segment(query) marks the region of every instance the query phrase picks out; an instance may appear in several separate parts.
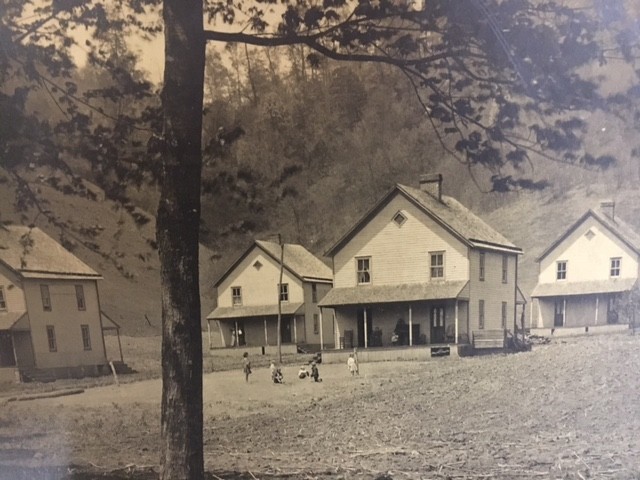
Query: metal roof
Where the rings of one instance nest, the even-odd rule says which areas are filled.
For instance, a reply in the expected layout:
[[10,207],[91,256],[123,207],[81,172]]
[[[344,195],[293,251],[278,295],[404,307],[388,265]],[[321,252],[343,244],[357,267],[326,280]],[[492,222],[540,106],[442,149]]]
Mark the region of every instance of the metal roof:
[[23,277],[50,278],[66,278],[70,276],[85,278],[102,278],[99,274],[66,249],[52,238],[36,227],[9,225],[11,226],[0,226],[0,261],[9,268]]
[[[207,317],[207,319],[223,319],[238,318],[257,317],[277,315],[278,313],[278,306],[276,302],[275,304],[271,305],[246,306],[228,307],[216,307]],[[281,305],[281,313],[284,315],[289,315],[298,313],[303,308],[303,303],[283,303]]]
[[495,249],[519,254],[523,251],[452,197],[442,195],[440,200],[427,192],[413,187],[397,184],[371,209],[333,246],[327,251],[326,256],[332,256],[354,237],[374,216],[398,194],[402,195],[444,228],[467,245],[474,248]]
[[[283,244],[284,252],[283,265],[291,274],[302,280],[309,281],[315,281],[331,283],[333,279],[333,274],[331,269],[318,258],[301,245],[297,244]],[[279,265],[281,253],[281,248],[279,243],[257,240],[220,276],[220,278],[214,283],[217,288],[232,271],[252,252],[255,247],[259,248],[275,261]]]
[[462,298],[468,299],[469,294],[466,281],[439,281],[420,283],[385,285],[361,285],[356,287],[336,288],[331,289],[323,299],[319,302],[319,306],[326,307],[353,305],[415,301]]
[[534,289],[531,295],[533,297],[541,297],[564,296],[581,295],[605,293],[614,293],[628,291],[633,288],[637,280],[634,278],[620,278],[614,279],[578,282],[562,282],[538,284]]

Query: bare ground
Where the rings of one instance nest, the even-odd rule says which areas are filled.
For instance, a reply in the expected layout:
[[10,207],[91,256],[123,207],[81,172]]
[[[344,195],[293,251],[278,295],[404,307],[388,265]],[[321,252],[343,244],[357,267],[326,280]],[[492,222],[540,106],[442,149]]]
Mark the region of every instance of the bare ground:
[[[350,378],[345,365],[321,365],[322,384],[295,379],[296,367],[284,367],[286,385],[271,385],[267,369],[256,369],[248,385],[238,371],[205,374],[205,463],[212,478],[236,479],[241,478],[487,478],[510,479],[556,478],[569,479],[606,478],[627,479],[640,477],[640,336],[623,334],[569,339],[534,348],[534,352],[460,359],[437,359],[423,363],[399,362],[362,364],[360,377]],[[158,456],[160,381],[150,380],[125,385],[92,388],[80,395],[0,405],[0,478],[155,478]]]

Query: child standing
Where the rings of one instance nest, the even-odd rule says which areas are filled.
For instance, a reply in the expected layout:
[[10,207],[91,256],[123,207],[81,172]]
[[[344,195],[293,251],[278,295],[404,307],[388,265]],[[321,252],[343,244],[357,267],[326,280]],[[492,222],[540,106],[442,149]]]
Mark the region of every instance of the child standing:
[[251,367],[250,362],[248,358],[248,352],[244,352],[243,357],[243,371],[245,375],[245,380],[248,384],[249,375],[253,372],[251,372]]
[[311,380],[312,378],[314,382],[322,382],[322,380],[319,375],[319,372],[317,366],[315,362],[314,361],[311,365],[311,376],[310,374]]
[[358,368],[357,363],[354,357],[354,354],[350,354],[348,359],[347,364],[349,371],[351,374],[351,376],[355,376],[358,372]]

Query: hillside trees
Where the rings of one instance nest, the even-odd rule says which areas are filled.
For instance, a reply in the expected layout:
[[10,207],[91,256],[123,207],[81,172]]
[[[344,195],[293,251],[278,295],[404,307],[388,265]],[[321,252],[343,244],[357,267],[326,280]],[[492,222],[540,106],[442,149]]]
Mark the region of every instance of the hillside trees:
[[[469,168],[479,165],[492,171],[494,191],[543,186],[517,173],[538,154],[558,161],[598,168],[611,164],[611,157],[584,154],[581,136],[586,124],[576,113],[607,105],[596,80],[582,77],[578,70],[604,58],[603,41],[612,41],[611,49],[628,43],[632,52],[636,47],[635,41],[626,42],[601,30],[611,25],[601,19],[607,11],[582,7],[581,1],[571,5],[525,0],[434,0],[418,8],[403,2],[326,0],[322,5],[308,1],[283,2],[282,10],[273,2],[166,0],[162,1],[165,42],[165,74],[162,95],[162,130],[150,129],[153,151],[159,153],[161,196],[158,210],[157,237],[162,268],[163,345],[162,478],[203,478],[201,351],[197,249],[201,211],[202,127],[205,43],[211,41],[270,47],[289,47],[301,81],[313,79],[322,56],[339,61],[374,63],[396,67],[411,84],[428,121],[444,149]],[[4,23],[0,33],[12,48],[2,51],[0,61],[4,69],[18,67],[26,78],[44,81],[33,69],[41,61],[55,77],[66,77],[74,62],[69,52],[74,38],[66,33],[71,25],[87,25],[97,33],[113,28],[154,32],[143,20],[147,8],[159,5],[159,0],[134,0],[125,21],[111,23],[101,1],[54,0],[44,8],[15,0],[3,0],[11,16],[22,18],[35,11],[35,21]],[[257,95],[257,77],[253,76],[249,97],[255,108],[262,108],[275,127],[283,126],[282,103],[275,97],[270,103]],[[296,165],[284,165],[275,190],[282,199],[293,193]],[[26,110],[19,89],[2,97],[18,113]],[[233,31],[203,28],[205,13],[208,20],[217,19],[238,28]],[[363,113],[354,108],[342,112],[345,119],[358,120]],[[263,188],[249,170],[244,176],[250,188]],[[38,62],[21,60],[23,44],[28,42],[26,56],[38,55]],[[49,128],[46,123],[27,115],[35,130]],[[278,132],[282,149],[291,146],[284,130]],[[337,86],[352,83],[353,79],[347,72],[337,80]],[[208,148],[215,152],[227,134],[223,132]],[[68,99],[74,97],[72,85],[60,88]],[[362,161],[389,161],[383,155]],[[45,31],[49,21],[60,27]],[[612,3],[624,10],[625,4],[620,0]],[[618,19],[616,25],[633,35]],[[86,118],[77,116],[80,128]],[[238,59],[245,49],[237,48]],[[294,151],[305,153],[299,144]],[[11,143],[4,135],[2,145]]]

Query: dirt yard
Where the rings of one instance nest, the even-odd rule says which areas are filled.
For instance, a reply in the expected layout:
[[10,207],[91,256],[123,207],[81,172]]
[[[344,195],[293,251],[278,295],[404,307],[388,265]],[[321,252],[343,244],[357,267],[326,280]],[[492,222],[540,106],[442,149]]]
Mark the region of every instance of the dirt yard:
[[[420,363],[362,363],[360,377],[350,378],[345,365],[320,365],[322,384],[296,378],[297,367],[284,367],[286,385],[272,385],[267,368],[256,369],[247,385],[239,371],[209,373],[204,376],[206,468],[214,479],[264,478],[379,479],[429,478],[568,479],[607,478],[623,479],[640,478],[640,336],[622,334],[557,340],[527,353],[459,359],[437,359]],[[149,380],[123,385],[92,388],[77,396],[0,404],[0,478],[87,478],[154,478],[158,460],[160,381]]]

